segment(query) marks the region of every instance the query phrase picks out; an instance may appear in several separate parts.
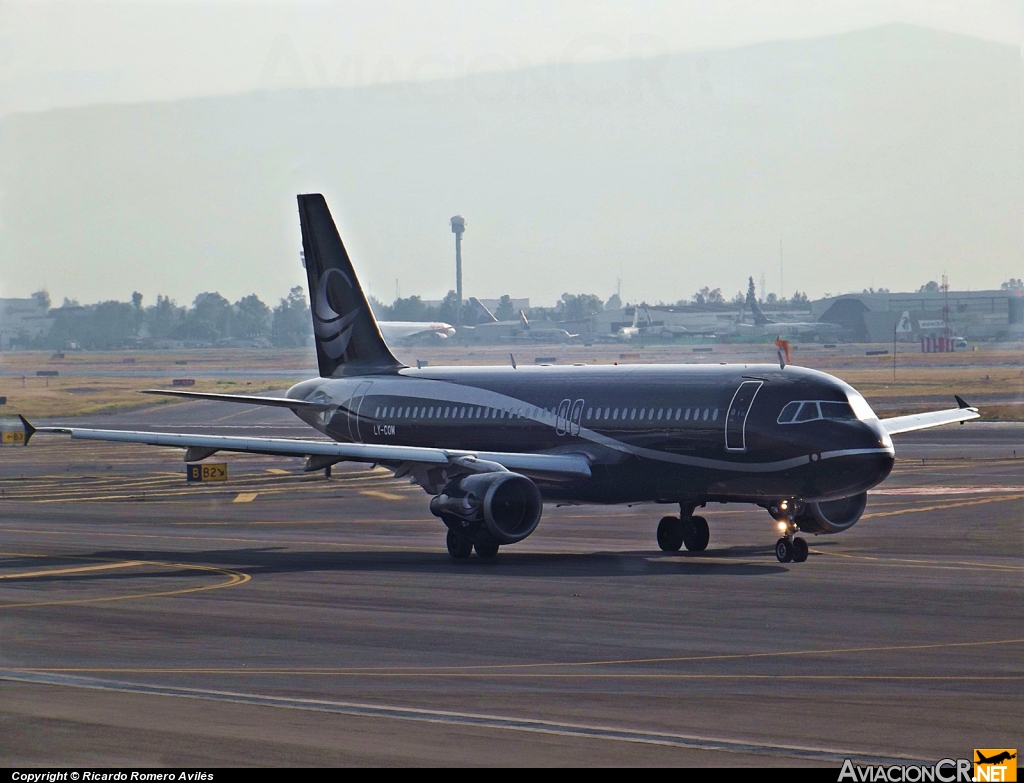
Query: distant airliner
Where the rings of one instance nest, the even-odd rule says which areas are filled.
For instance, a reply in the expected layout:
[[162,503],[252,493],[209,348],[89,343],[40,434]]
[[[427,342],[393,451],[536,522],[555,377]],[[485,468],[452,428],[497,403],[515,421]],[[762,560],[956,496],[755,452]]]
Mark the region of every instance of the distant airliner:
[[[662,550],[705,550],[709,541],[709,524],[693,512],[711,502],[756,504],[768,510],[781,534],[774,550],[780,562],[806,560],[808,543],[796,533],[840,533],[855,525],[865,509],[868,490],[886,478],[895,463],[891,435],[979,417],[958,397],[959,408],[879,420],[863,397],[847,383],[819,371],[778,365],[632,365],[521,367],[406,367],[395,358],[383,339],[322,195],[299,195],[298,200],[320,376],[294,385],[283,398],[157,390],[150,393],[290,408],[298,417],[329,437],[330,441],[121,431],[63,427],[39,428],[77,438],[185,447],[187,461],[198,461],[222,451],[306,457],[306,470],[320,470],[343,460],[381,464],[424,488],[432,497],[429,509],[447,525],[447,547],[452,557],[495,556],[500,546],[522,541],[538,527],[544,501],[579,504],[653,503],[678,505],[680,516],[664,516],[656,531]],[[36,431],[25,421],[26,437]]]
[[444,339],[455,335],[456,331],[451,325],[443,322],[413,322],[392,321],[378,323],[382,336],[388,342],[392,343],[403,340]]
[[771,333],[784,334],[792,336],[802,335],[823,336],[833,336],[842,331],[842,326],[834,323],[821,321],[811,321],[779,322],[771,320],[763,313],[758,305],[754,291],[753,279],[751,276],[745,304],[750,308],[752,317],[754,322],[753,326],[740,322],[734,325],[739,329],[753,329],[766,334]]

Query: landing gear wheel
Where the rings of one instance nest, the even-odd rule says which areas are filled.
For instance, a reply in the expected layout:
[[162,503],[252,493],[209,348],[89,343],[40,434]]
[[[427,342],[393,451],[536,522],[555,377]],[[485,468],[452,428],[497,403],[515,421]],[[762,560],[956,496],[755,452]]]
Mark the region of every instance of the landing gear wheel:
[[496,556],[499,550],[499,544],[495,541],[489,541],[487,542],[477,542],[473,544],[474,549],[479,557],[488,558],[492,558]]
[[473,544],[470,539],[455,531],[449,530],[447,534],[446,541],[448,552],[453,558],[460,559],[468,558],[472,552],[473,548]]
[[793,554],[792,558],[794,562],[805,562],[808,556],[809,548],[806,540],[800,537],[795,537],[792,542]]
[[688,551],[703,551],[707,548],[710,537],[710,533],[708,524],[705,518],[698,516],[693,516],[690,520],[690,526],[689,535],[683,540]]
[[775,547],[775,551],[778,561],[785,563],[793,561],[794,557],[794,545],[786,538],[780,538]]
[[661,519],[657,529],[657,539],[660,549],[667,552],[672,552],[677,551],[682,547],[684,540],[684,527],[681,519],[672,516],[668,516]]

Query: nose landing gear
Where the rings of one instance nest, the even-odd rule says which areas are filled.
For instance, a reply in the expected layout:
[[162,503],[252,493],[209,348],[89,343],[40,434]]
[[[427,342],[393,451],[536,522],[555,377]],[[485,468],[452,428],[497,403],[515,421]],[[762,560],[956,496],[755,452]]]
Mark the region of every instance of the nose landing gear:
[[659,546],[662,550],[668,552],[677,551],[684,545],[688,551],[702,551],[706,549],[709,543],[710,533],[707,521],[702,517],[689,514],[682,517],[667,516],[660,521],[657,531],[657,538]]
[[805,562],[808,556],[809,548],[806,540],[796,535],[798,528],[790,513],[784,513],[789,511],[788,504],[779,503],[780,509],[785,515],[778,522],[779,529],[784,535],[777,542],[775,548],[776,556],[779,562]]

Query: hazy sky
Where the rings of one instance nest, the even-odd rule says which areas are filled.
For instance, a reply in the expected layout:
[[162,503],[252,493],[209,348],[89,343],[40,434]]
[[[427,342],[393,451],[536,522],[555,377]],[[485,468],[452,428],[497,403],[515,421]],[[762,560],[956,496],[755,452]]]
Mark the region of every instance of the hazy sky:
[[164,100],[286,86],[340,86],[433,78],[546,63],[619,59],[684,50],[724,48],[766,40],[809,37],[904,21],[1008,43],[1024,41],[1024,2],[1020,0],[773,0],[762,2],[727,0],[650,0],[628,3],[603,0],[417,0],[410,2],[187,2],[136,0],[116,2],[46,2],[3,0],[0,4],[0,113],[114,101]]
[[[815,295],[871,285],[908,288],[948,270],[955,285],[989,288],[1009,275],[1024,276],[1024,224],[1020,152],[1005,154],[1006,128],[1020,117],[1004,107],[986,115],[1001,146],[979,168],[974,159],[986,146],[986,128],[971,121],[970,95],[953,83],[948,95],[966,97],[962,107],[944,105],[944,90],[898,97],[899,79],[882,72],[844,93],[814,84],[808,104],[787,104],[774,94],[734,95],[726,71],[703,72],[699,62],[674,88],[693,91],[695,111],[681,110],[672,120],[690,132],[689,147],[640,117],[620,139],[606,128],[600,145],[586,145],[601,163],[575,162],[572,139],[550,139],[557,122],[548,122],[519,163],[503,151],[500,125],[477,145],[477,170],[452,174],[427,160],[430,146],[379,134],[364,138],[367,162],[321,129],[320,147],[304,144],[302,134],[245,126],[247,148],[235,151],[230,121],[217,136],[216,109],[172,138],[153,133],[128,150],[104,134],[132,127],[111,114],[91,126],[80,114],[27,125],[47,134],[36,143],[22,135],[11,148],[27,155],[0,166],[0,296],[23,296],[44,284],[59,298],[126,298],[133,288],[188,300],[202,289],[219,288],[232,299],[253,290],[271,301],[302,279],[295,269],[294,193],[303,189],[332,193],[352,242],[364,252],[365,278],[387,300],[401,277],[403,295],[441,296],[451,284],[434,271],[449,263],[448,215],[466,213],[478,262],[473,292],[485,297],[508,293],[548,304],[566,288],[609,295],[626,257],[626,297],[675,300],[706,284],[738,291],[748,273],[766,273],[772,290],[780,235],[787,235],[787,293],[797,286]],[[706,2],[459,2],[43,2],[0,0],[0,122],[47,110],[115,103],[160,102],[292,88],[344,87],[473,77],[543,65],[619,61],[678,52],[723,50],[759,42],[807,39],[904,22],[1019,47],[1024,39],[1024,0],[946,2],[942,0]],[[727,135],[774,100],[777,121],[770,139]],[[918,133],[927,111],[950,122],[916,151],[912,139],[886,140],[889,129]],[[631,151],[632,168],[615,170],[614,149],[640,140],[661,147]],[[133,262],[132,251],[163,259],[158,272],[133,264],[130,275],[111,272]],[[568,103],[555,116],[563,132],[582,132]],[[440,126],[430,116],[430,85],[415,102],[421,123]],[[537,221],[532,218],[544,203],[574,220]],[[227,216],[197,209],[230,199],[236,211]],[[161,247],[144,248],[153,224],[168,234]],[[990,173],[999,160],[1008,163],[1002,183]],[[437,119],[449,113],[448,95],[433,108]],[[314,103],[294,103],[298,123]],[[96,134],[87,141],[68,130],[78,126]],[[514,182],[512,192],[494,177],[496,170]],[[180,240],[182,232],[195,233],[195,248]],[[573,269],[558,266],[579,250]],[[737,72],[735,85],[757,82]],[[545,145],[560,153],[546,160]]]

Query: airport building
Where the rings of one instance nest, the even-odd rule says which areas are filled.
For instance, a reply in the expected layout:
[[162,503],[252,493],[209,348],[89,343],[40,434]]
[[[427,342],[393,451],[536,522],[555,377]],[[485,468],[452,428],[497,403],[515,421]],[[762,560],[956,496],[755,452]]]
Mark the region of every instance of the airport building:
[[9,350],[13,347],[21,346],[38,337],[48,334],[55,320],[47,316],[47,307],[38,298],[0,298],[0,350]]
[[812,301],[812,318],[842,325],[851,339],[863,342],[891,342],[895,334],[900,341],[918,341],[925,338],[948,335],[973,340],[1014,340],[1024,338],[1024,292],[1019,289],[978,291],[935,291],[908,293],[870,293],[848,294]]

